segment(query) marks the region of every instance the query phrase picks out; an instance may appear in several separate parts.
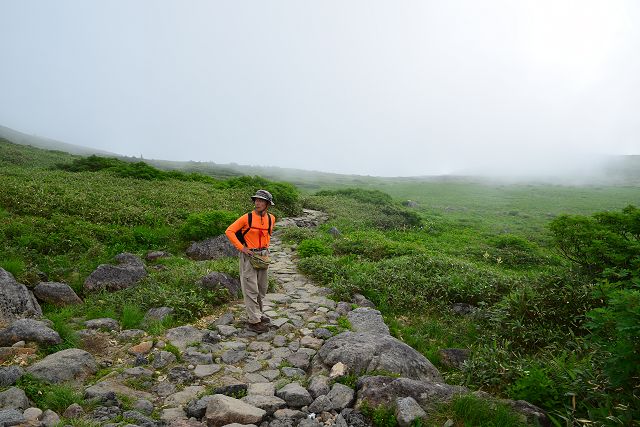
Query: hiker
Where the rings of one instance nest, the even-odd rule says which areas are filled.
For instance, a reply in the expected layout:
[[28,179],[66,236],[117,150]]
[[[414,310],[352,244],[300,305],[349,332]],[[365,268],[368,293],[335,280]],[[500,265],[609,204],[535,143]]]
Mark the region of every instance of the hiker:
[[234,246],[239,250],[240,280],[247,316],[247,326],[249,330],[260,333],[268,331],[270,320],[262,311],[264,298],[268,287],[268,279],[269,245],[275,217],[268,213],[268,207],[274,205],[272,195],[268,191],[260,189],[251,198],[254,204],[253,211],[243,215],[227,228],[225,234]]

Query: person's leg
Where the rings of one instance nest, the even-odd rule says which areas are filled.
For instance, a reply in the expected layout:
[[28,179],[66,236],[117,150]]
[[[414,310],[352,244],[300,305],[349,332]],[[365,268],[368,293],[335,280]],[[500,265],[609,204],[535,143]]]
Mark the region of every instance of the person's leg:
[[258,300],[259,308],[262,313],[263,309],[263,301],[268,289],[268,269],[263,269],[261,270],[256,270],[257,274],[258,296]]
[[261,320],[261,309],[259,301],[258,278],[257,271],[252,266],[247,255],[240,253],[240,275],[241,285],[248,322],[252,324],[259,323]]

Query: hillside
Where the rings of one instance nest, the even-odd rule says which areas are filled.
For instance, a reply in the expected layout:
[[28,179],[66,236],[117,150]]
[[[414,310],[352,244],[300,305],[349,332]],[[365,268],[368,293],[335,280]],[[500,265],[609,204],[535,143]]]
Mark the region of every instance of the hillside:
[[[273,180],[290,182],[305,191],[315,191],[321,188],[349,186],[369,186],[377,188],[390,182],[396,183],[445,182],[527,184],[555,184],[572,186],[605,185],[621,186],[628,185],[640,185],[640,155],[629,155],[625,156],[607,156],[602,158],[600,162],[589,171],[583,171],[578,177],[561,173],[542,177],[503,177],[499,178],[486,176],[456,175],[401,177],[396,178],[329,173],[325,172],[270,166],[256,166],[237,164],[219,164],[211,162],[188,161],[188,162],[152,159],[143,159],[144,162],[164,170],[176,170],[199,173],[217,178],[226,178],[245,175],[256,175]],[[16,144],[27,145],[48,150],[56,150],[72,154],[89,155],[93,154],[109,157],[114,157],[130,162],[140,162],[139,158],[123,156],[90,148],[25,134],[0,125],[0,138]]]
[[[349,311],[351,301],[376,305],[394,338],[410,345],[433,364],[447,384],[490,392],[503,398],[524,399],[546,410],[554,421],[566,419],[581,426],[580,418],[600,422],[614,416],[622,425],[636,419],[639,408],[634,398],[633,380],[619,386],[614,375],[635,375],[633,351],[616,360],[610,339],[596,342],[586,321],[588,313],[602,313],[625,320],[635,315],[633,294],[620,302],[601,293],[633,282],[639,256],[633,233],[620,236],[606,228],[628,223],[628,230],[636,230],[637,209],[627,206],[640,200],[640,190],[634,186],[566,186],[539,184],[470,183],[460,179],[424,180],[377,178],[352,188],[319,181],[322,191],[304,195],[293,185],[257,177],[216,178],[179,172],[164,172],[145,164],[100,158],[87,158],[0,141],[0,267],[31,289],[45,282],[67,283],[84,303],[65,307],[43,304],[43,312],[62,339],[55,345],[26,346],[24,363],[34,363],[45,355],[80,346],[100,356],[105,366],[88,381],[108,380],[126,384],[128,393],[173,386],[171,396],[183,387],[210,394],[224,381],[246,381],[245,376],[259,371],[285,383],[298,363],[304,372],[312,346],[320,346],[315,330],[329,339],[354,326],[347,313],[329,320],[332,302],[309,306],[320,285],[329,289],[333,300]],[[278,219],[299,214],[303,206],[328,213],[328,221],[318,227],[283,226],[276,239],[283,264],[274,272],[278,278],[294,274],[296,279],[271,281],[272,290],[295,294],[308,300],[289,304],[279,295],[271,306],[287,329],[257,341],[243,336],[241,318],[237,312],[224,324],[214,323],[226,311],[238,310],[225,289],[203,287],[204,277],[214,272],[238,279],[237,258],[226,256],[206,261],[187,257],[192,242],[219,235],[234,218],[251,208],[250,197],[260,186],[273,191]],[[286,348],[300,355],[270,367],[268,359],[248,360],[184,384],[181,379],[189,365],[217,365],[217,357],[227,364],[265,339],[271,347]],[[437,409],[433,425],[441,426],[450,418],[455,425],[484,425],[474,420],[490,419],[486,425],[515,425],[495,423],[496,407],[475,400],[443,405]],[[592,227],[577,238],[590,250],[589,260],[613,263],[606,279],[564,257],[558,247],[564,231],[582,232],[581,223]],[[209,324],[213,331],[231,331],[226,349],[200,344],[191,349],[169,347],[173,328],[195,323],[200,342]],[[129,288],[97,290],[89,279],[102,263],[134,273],[139,281]],[[174,351],[177,360],[158,368],[128,352],[130,347],[150,343],[154,356]],[[168,320],[144,323],[146,310],[165,306],[173,310]],[[369,417],[381,425],[396,419],[392,412],[370,408]],[[74,396],[91,415],[108,417],[111,412]],[[146,331],[112,348],[110,342],[122,340],[119,329]],[[118,412],[110,420],[133,408],[131,398],[119,397]],[[116,329],[103,335],[88,331],[93,323]],[[45,386],[26,379],[17,385],[28,391]],[[346,376],[343,384],[355,390],[359,373]],[[586,216],[606,210],[600,226]],[[628,366],[630,374],[611,372],[611,366]],[[628,346],[627,335],[620,336],[621,343]],[[110,318],[109,326],[96,320]],[[101,347],[113,354],[99,355]],[[594,230],[604,234],[591,239]]]

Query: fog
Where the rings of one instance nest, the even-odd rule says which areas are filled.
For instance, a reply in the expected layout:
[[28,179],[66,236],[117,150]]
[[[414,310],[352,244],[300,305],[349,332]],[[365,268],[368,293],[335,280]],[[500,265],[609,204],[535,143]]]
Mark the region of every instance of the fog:
[[111,1],[107,2],[6,0],[0,3],[0,59],[0,124],[23,132],[131,156],[159,159],[209,161],[381,176],[414,176],[452,174],[519,176],[580,175],[596,169],[604,155],[640,154],[640,3],[633,1],[539,1],[325,1],[321,2],[179,1]]

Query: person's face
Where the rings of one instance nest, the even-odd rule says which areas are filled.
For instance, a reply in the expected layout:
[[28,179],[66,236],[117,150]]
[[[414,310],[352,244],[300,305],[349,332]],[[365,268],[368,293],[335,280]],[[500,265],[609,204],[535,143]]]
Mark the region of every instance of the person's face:
[[257,212],[261,212],[265,210],[267,208],[268,204],[269,203],[265,200],[259,198],[255,198],[257,199],[254,199],[254,204]]

